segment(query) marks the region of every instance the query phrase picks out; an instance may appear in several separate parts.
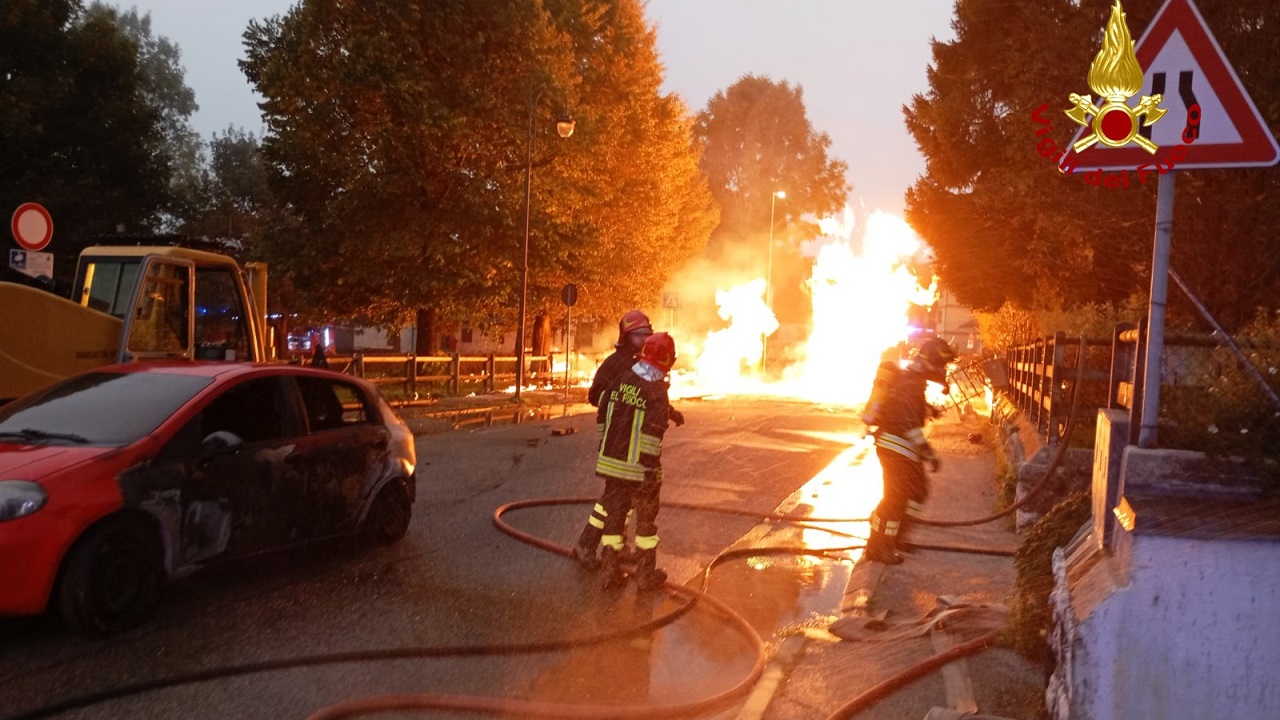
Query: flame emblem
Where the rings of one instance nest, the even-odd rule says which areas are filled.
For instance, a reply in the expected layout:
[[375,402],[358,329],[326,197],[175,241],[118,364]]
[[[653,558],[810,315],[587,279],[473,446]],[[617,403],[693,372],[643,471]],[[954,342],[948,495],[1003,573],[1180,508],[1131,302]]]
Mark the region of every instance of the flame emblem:
[[1159,146],[1139,133],[1139,117],[1143,117],[1141,127],[1149,127],[1161,119],[1168,110],[1158,107],[1164,97],[1160,94],[1143,96],[1136,107],[1130,108],[1125,102],[1142,88],[1143,72],[1138,63],[1120,0],[1116,0],[1107,24],[1102,46],[1090,66],[1088,81],[1090,88],[1107,101],[1100,107],[1093,104],[1092,96],[1070,93],[1069,99],[1073,106],[1064,113],[1077,124],[1091,129],[1091,133],[1073,144],[1073,149],[1078,153],[1099,142],[1109,147],[1118,148],[1133,142],[1153,155]]

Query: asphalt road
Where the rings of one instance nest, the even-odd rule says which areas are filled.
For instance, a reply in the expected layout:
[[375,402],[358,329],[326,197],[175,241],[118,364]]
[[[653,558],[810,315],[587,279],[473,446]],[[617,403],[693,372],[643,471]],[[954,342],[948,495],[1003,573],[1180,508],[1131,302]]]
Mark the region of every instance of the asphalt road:
[[[11,717],[58,701],[164,677],[254,663],[349,652],[553,642],[631,626],[673,606],[660,598],[637,597],[633,586],[618,596],[605,593],[568,559],[518,542],[494,529],[493,509],[514,500],[597,495],[602,485],[592,474],[596,433],[592,415],[572,415],[553,420],[419,437],[419,495],[408,536],[394,547],[369,551],[339,543],[218,568],[172,586],[157,619],[106,641],[76,637],[49,619],[0,620],[0,717]],[[364,661],[272,671],[145,692],[58,714],[57,718],[306,718],[326,706],[356,698],[393,693],[440,693],[575,703],[642,704],[688,702],[730,688],[748,672],[754,657],[743,639],[710,614],[697,611],[654,636],[564,651]],[[678,402],[689,421],[666,435],[664,500],[764,513],[774,511],[848,446],[855,421],[848,411],[769,399],[733,398]],[[757,519],[668,508],[660,515],[660,563],[676,581],[695,579],[713,558],[759,525]],[[759,611],[763,585],[738,579],[728,569],[717,596],[758,610],[752,620],[768,638],[771,624],[794,621],[804,593],[793,587]],[[507,518],[521,529],[566,546],[575,538],[590,506],[520,509]],[[572,426],[576,433],[552,434]]]

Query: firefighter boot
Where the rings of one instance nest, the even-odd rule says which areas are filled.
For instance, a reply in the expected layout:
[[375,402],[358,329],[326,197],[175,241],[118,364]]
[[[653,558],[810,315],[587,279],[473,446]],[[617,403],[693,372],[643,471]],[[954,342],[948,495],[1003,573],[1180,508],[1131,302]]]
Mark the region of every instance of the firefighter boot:
[[603,571],[603,578],[602,587],[606,590],[616,590],[625,585],[626,577],[619,560],[619,550],[605,545],[601,552],[601,567]]
[[573,558],[583,570],[592,571],[599,569],[601,562],[596,553],[602,534],[602,530],[589,524],[585,527],[573,549]]
[[895,551],[896,538],[885,534],[883,531],[873,529],[862,556],[869,561],[890,565],[902,564],[904,558]]
[[897,536],[894,543],[896,552],[910,554],[915,553],[918,548],[913,542],[916,536],[913,523],[909,520],[904,519],[901,525]]
[[648,590],[660,588],[664,585],[667,579],[667,575],[665,571],[656,568],[656,549],[636,550],[636,567],[637,583],[640,590]]

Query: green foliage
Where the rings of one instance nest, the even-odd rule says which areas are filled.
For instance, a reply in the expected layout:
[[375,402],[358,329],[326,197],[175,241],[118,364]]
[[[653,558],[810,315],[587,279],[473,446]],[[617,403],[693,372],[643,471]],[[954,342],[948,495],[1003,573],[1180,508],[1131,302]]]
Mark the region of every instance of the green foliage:
[[229,127],[222,135],[214,133],[208,145],[208,157],[201,170],[186,220],[179,226],[179,230],[190,239],[198,238],[241,247],[235,254],[259,255],[262,250],[258,247],[263,228],[271,223],[277,211],[275,199],[268,184],[267,170],[258,138],[241,128]]
[[139,16],[137,8],[119,11],[96,1],[87,11],[88,16],[114,20],[120,32],[137,46],[140,92],[144,103],[158,112],[161,137],[157,150],[170,171],[168,204],[161,225],[171,227],[195,209],[201,178],[201,141],[190,123],[190,117],[198,108],[193,91],[186,85],[179,47],[163,36],[152,36],[150,14]]
[[[713,197],[721,208],[720,236],[755,235],[768,226],[772,212],[778,225],[785,226],[792,219],[830,214],[843,208],[849,188],[845,175],[848,166],[843,161],[828,157],[830,138],[825,132],[816,131],[808,119],[801,86],[748,74],[723,91],[716,93],[697,117],[696,135],[702,151],[702,167],[707,176]],[[778,191],[786,192],[785,202],[771,203],[771,196]],[[810,227],[807,237],[813,235],[817,227]]]
[[[244,37],[248,55],[241,67],[262,96],[267,132],[262,145],[274,191],[290,215],[263,238],[269,259],[293,277],[304,303],[333,314],[393,325],[421,306],[510,327],[518,307],[525,229],[526,172],[531,171],[529,214],[530,314],[554,307],[564,282],[579,284],[581,316],[614,317],[626,308],[653,302],[666,276],[703,245],[715,218],[705,184],[697,172],[688,122],[678,100],[659,94],[662,72],[639,2],[512,1],[499,12],[486,0],[414,4],[304,0],[284,16],[251,23]],[[554,120],[569,111],[578,123],[571,139],[557,138]]]
[[1135,296],[1126,300],[1109,303],[1084,302],[1066,309],[1059,305],[1026,309],[1008,301],[993,312],[979,312],[975,313],[984,347],[998,351],[1063,332],[1068,337],[1084,337],[1092,339],[1110,338],[1117,323],[1135,323],[1146,315],[1146,299]]
[[1210,347],[1186,347],[1174,345],[1165,349],[1166,364],[1177,383],[1162,386],[1160,441],[1162,446],[1199,451],[1218,457],[1238,457],[1256,463],[1255,470],[1271,491],[1280,486],[1280,471],[1275,462],[1280,452],[1280,409],[1267,391],[1280,397],[1280,314],[1259,312],[1248,326],[1234,338],[1252,371],[1225,345]]
[[[1116,189],[1089,187],[1079,175],[1063,176],[1038,152],[1032,113],[1042,106],[1053,130],[1046,136],[1064,148],[1076,126],[1063,115],[1069,92],[1087,93],[1087,73],[1113,0],[1055,0],[1012,4],[998,0],[957,0],[955,11],[956,40],[934,43],[928,90],[905,108],[906,123],[926,159],[926,173],[907,194],[907,219],[935,250],[939,277],[964,303],[991,311],[1010,301],[1025,308],[1119,302],[1148,290],[1154,215],[1155,182]],[[1280,176],[1272,168],[1179,172],[1171,262],[1229,331],[1247,321],[1256,307],[1280,307],[1280,259],[1269,231],[1280,219]],[[1197,5],[1266,120],[1274,128],[1280,121],[1280,4],[1265,0],[1203,0]],[[1138,38],[1163,0],[1131,0],[1124,5],[1130,30]],[[1187,316],[1188,306],[1172,292],[1170,313]]]
[[1041,662],[1047,657],[1048,648],[1046,638],[1050,620],[1049,596],[1053,588],[1052,555],[1056,548],[1066,546],[1091,516],[1091,499],[1089,491],[1081,491],[1069,496],[1054,506],[1029,529],[1024,540],[1015,557],[1015,594],[1011,603],[1008,625],[1002,634],[1003,641],[1032,661]]
[[73,272],[76,255],[96,234],[114,232],[118,223],[132,230],[155,228],[170,205],[171,160],[163,150],[165,112],[151,93],[156,87],[140,56],[138,43],[121,31],[115,11],[97,6],[88,12],[75,0],[6,0],[0,13],[0,207],[12,209],[25,200],[43,203],[53,215],[55,234],[49,250],[55,254],[55,272],[62,278]]

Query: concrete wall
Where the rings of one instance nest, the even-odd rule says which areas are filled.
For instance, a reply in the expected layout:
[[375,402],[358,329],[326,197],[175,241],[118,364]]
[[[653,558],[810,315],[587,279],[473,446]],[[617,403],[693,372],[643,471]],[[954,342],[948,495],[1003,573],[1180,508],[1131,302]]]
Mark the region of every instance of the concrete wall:
[[1095,466],[1095,514],[1090,531],[1055,553],[1052,645],[1057,662],[1045,698],[1054,720],[1163,720],[1171,718],[1280,718],[1280,537],[1280,504],[1259,498],[1241,468],[1214,462],[1197,453],[1124,447],[1117,464],[1112,436],[1128,437],[1127,417],[1099,415],[1099,448],[1104,450]]
[[[999,430],[999,439],[1005,459],[1017,470],[1016,502],[1021,502],[1042,482],[1060,447],[1046,445],[1035,429],[1004,397],[998,395],[991,419]],[[1015,513],[1015,525],[1017,532],[1025,531],[1056,503],[1071,493],[1089,487],[1093,452],[1086,448],[1066,448],[1048,488],[1038,491],[1035,497],[1021,505]]]

